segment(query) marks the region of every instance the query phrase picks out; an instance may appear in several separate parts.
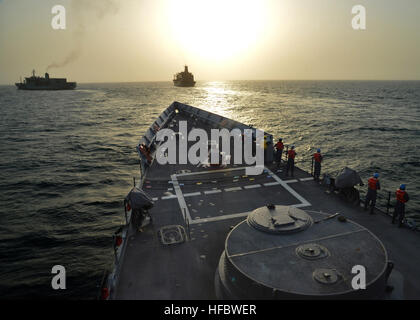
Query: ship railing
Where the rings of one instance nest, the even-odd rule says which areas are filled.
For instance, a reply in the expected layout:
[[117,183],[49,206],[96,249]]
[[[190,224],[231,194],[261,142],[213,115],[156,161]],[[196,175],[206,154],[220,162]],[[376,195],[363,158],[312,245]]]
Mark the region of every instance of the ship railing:
[[[122,257],[124,256],[127,245],[127,240],[131,235],[130,230],[131,212],[127,212],[127,204],[125,199],[124,202],[125,217],[126,223],[120,226],[114,234],[112,238],[114,254],[114,259],[113,266],[111,269],[112,271],[106,273],[105,279],[102,279],[101,290],[106,289],[108,293],[107,297],[101,297],[101,299],[105,299],[114,298],[116,293],[116,289],[118,285],[119,275],[121,271],[121,265]],[[120,242],[121,243],[117,244],[117,238],[120,238]]]
[[151,164],[149,164],[147,158],[139,151],[139,146],[143,144],[147,146],[150,150],[150,156],[154,159],[154,154],[156,150],[156,136],[158,131],[162,128],[166,127],[169,122],[174,118],[176,106],[173,103],[159,115],[159,116],[148,129],[140,141],[136,149],[139,155],[140,159],[139,170],[140,168],[140,185],[142,185],[145,176],[148,168]]
[[[171,121],[177,112],[183,112],[215,128],[238,129],[242,131],[245,129],[252,129],[254,137],[256,136],[256,129],[228,118],[200,109],[177,102],[173,102],[156,120],[148,129],[145,134],[139,142],[137,149],[140,159],[140,183],[143,181],[149,166],[147,159],[140,151],[138,147],[143,144],[150,148],[151,157],[156,150],[156,135],[158,130],[167,126],[168,122]],[[272,139],[272,135],[266,133],[266,135]]]
[[[111,273],[107,277],[106,285],[111,298],[115,297],[115,290],[118,285],[119,274],[121,270],[121,262],[125,252],[127,239],[133,231],[131,227],[132,217],[131,211],[127,211],[126,201],[124,201],[125,219],[125,224],[116,232],[121,233],[122,245],[118,246],[115,246],[116,241],[116,233],[113,238],[114,246],[114,265]],[[145,156],[140,152],[139,147],[142,144],[146,145],[152,152],[155,151],[154,144],[155,144],[156,134],[159,129],[165,127],[169,121],[173,119],[176,107],[175,107],[174,103],[165,110],[161,114],[149,128],[144,135],[136,148],[140,158],[140,163],[139,167],[140,171],[140,178],[138,183],[138,187],[141,188],[143,184],[149,165]],[[134,186],[136,186],[136,181],[134,177],[133,180]]]
[[[382,189],[377,191],[377,198],[375,208],[379,211],[391,217],[393,216],[393,214],[396,202],[395,197],[395,191],[391,191],[387,189]],[[409,227],[414,230],[420,231],[420,215],[408,205],[406,207],[405,224]],[[312,157],[302,157],[298,154],[296,158],[296,165],[301,169],[306,171],[313,176],[314,172],[314,163]],[[360,193],[361,204],[364,206],[367,190],[367,183],[361,186],[357,185],[355,187]],[[282,160],[287,163],[288,157],[288,152],[291,146],[284,144],[284,152],[285,156]],[[327,173],[331,176],[334,177],[338,175],[342,170],[337,170]],[[365,179],[361,178],[364,182],[367,178]]]
[[[124,208],[125,224],[121,225],[114,234],[112,239],[113,243],[114,255],[114,261],[111,273],[108,273],[106,277],[106,281],[102,280],[104,284],[100,287],[102,288],[106,285],[110,298],[115,297],[115,291],[118,285],[119,275],[121,271],[122,263],[122,259],[125,253],[127,246],[127,239],[131,236],[136,232],[136,228],[132,227],[134,222],[133,221],[134,218],[133,209],[128,209],[128,203],[126,199],[124,199]],[[136,188],[136,180],[137,179],[133,178],[133,184]],[[119,240],[117,243],[117,238]]]
[[[377,190],[377,197],[376,201],[375,208],[389,216],[392,217],[394,213],[396,202],[395,191],[390,191],[386,189]],[[415,230],[420,231],[420,215],[407,204],[405,210],[405,224],[411,229]],[[358,186],[357,189],[359,190],[363,204],[365,203],[366,196],[367,192],[367,186],[366,184],[363,186]]]
[[[255,138],[256,129],[252,127],[228,118],[213,113],[205,110],[200,109],[187,105],[176,102],[173,103],[177,105],[179,110],[188,114],[198,119],[204,123],[208,124],[212,127],[221,129],[222,128],[230,129],[230,130],[234,129],[238,129],[242,131],[245,129],[252,129]],[[267,133],[265,134],[271,136],[271,135]]]

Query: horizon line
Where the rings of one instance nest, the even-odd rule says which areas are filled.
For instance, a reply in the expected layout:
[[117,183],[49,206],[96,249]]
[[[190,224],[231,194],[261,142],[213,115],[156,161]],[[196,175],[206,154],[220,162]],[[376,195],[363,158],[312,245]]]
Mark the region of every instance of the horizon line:
[[[419,79],[242,79],[220,80],[196,80],[196,82],[222,82],[245,81],[256,81],[254,82],[274,81],[326,81],[324,82],[331,81],[340,81],[345,82],[343,81],[374,82],[384,82],[401,81],[410,82],[420,81],[420,77]],[[124,83],[161,83],[168,82],[172,83],[172,80],[137,80],[135,81],[104,81],[96,82],[98,81],[81,82],[77,82],[77,84],[101,84]],[[13,86],[16,84],[4,83],[0,83],[0,86]]]

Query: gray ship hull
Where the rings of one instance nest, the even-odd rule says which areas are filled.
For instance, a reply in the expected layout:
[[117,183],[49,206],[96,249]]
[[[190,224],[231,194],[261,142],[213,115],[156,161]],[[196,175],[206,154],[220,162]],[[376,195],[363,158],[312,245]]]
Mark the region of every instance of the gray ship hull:
[[41,86],[34,85],[30,85],[22,83],[17,83],[15,84],[19,90],[73,90],[76,88],[77,84],[74,82],[70,82],[63,85],[39,85]]
[[174,86],[179,87],[194,87],[196,83],[195,81],[191,82],[183,81],[179,81],[175,80],[173,81],[174,85]]

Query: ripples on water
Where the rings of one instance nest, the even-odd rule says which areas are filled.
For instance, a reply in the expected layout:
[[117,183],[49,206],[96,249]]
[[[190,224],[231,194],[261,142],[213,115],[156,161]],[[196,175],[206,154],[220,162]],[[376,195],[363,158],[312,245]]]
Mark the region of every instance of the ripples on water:
[[[111,265],[113,257],[111,238],[114,231],[124,221],[122,199],[132,186],[132,176],[138,176],[138,160],[135,147],[140,137],[161,112],[175,100],[211,111],[257,127],[284,139],[287,144],[295,144],[298,152],[297,165],[309,170],[309,156],[320,146],[325,157],[323,171],[336,172],[346,165],[358,170],[365,179],[375,171],[381,172],[382,189],[395,190],[401,182],[405,182],[412,199],[407,206],[412,214],[420,210],[420,201],[416,198],[420,190],[419,174],[420,170],[419,142],[420,134],[420,82],[389,82],[243,81],[238,82],[201,82],[194,88],[176,88],[170,83],[94,84],[80,85],[76,91],[54,92],[18,91],[12,87],[0,87],[0,200],[0,297],[34,297],[95,298],[103,270]],[[67,270],[67,290],[60,292],[53,291],[50,286],[52,265],[63,264]]]

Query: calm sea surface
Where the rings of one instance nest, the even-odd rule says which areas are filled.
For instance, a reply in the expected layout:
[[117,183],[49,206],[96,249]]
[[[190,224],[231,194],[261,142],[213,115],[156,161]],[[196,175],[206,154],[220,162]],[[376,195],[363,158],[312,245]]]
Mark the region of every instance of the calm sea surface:
[[[335,173],[345,166],[358,170],[364,180],[374,172],[379,172],[383,189],[394,191],[402,183],[406,183],[411,199],[408,205],[409,213],[417,215],[420,211],[420,82],[254,81],[234,81],[229,82],[199,82],[195,88],[174,88],[170,82],[117,84],[81,84],[76,91],[55,92],[39,91],[18,91],[9,85],[0,88],[0,298],[23,297],[95,298],[103,270],[110,267],[113,260],[112,234],[124,221],[123,198],[132,186],[132,177],[138,177],[138,158],[135,147],[140,137],[161,112],[175,100],[208,110],[262,129],[284,139],[286,144],[295,144],[298,153],[297,165],[310,170],[309,156],[320,146],[324,155],[323,172]],[[51,289],[51,267],[58,264],[67,268],[67,290],[56,292]]]

